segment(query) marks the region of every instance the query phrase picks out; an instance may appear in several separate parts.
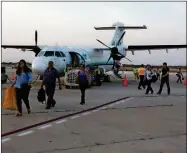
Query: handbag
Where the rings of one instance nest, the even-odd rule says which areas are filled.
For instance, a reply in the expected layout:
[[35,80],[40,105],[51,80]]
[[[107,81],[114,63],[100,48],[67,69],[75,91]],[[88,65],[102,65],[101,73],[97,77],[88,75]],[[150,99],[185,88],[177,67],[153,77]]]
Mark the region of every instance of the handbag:
[[38,101],[42,103],[45,101],[46,103],[46,98],[45,91],[42,87],[41,89],[39,89],[37,97]]

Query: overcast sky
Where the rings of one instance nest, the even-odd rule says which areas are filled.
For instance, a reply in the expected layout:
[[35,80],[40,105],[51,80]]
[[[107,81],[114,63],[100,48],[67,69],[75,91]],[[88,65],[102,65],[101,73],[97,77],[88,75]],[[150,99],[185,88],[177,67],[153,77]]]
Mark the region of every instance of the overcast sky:
[[[127,31],[124,40],[124,45],[135,45],[158,44],[186,44],[186,7],[185,3],[173,2],[119,2],[121,3],[113,2],[108,3],[106,2],[99,2],[95,3],[89,2],[85,3],[77,2],[75,3],[59,2],[2,2],[2,44],[17,45],[34,45],[34,31],[38,29],[38,45],[62,45],[66,46],[71,45],[81,45],[103,47],[95,39],[99,39],[108,44],[110,43],[114,31],[96,31],[93,26],[110,26],[115,22],[122,22],[128,25],[146,25],[148,29],[146,30]],[[132,60],[134,64],[148,63],[153,64],[160,64],[165,61],[172,65],[186,65],[186,49],[180,50],[173,49],[167,54],[164,50],[156,51],[150,55],[147,51],[139,53],[135,52],[134,56],[129,52],[126,56]],[[2,57],[3,61],[17,61],[23,58],[30,62],[34,59],[34,53],[30,52],[22,52],[17,50],[3,49]],[[129,62],[123,59],[123,63],[129,63]]]

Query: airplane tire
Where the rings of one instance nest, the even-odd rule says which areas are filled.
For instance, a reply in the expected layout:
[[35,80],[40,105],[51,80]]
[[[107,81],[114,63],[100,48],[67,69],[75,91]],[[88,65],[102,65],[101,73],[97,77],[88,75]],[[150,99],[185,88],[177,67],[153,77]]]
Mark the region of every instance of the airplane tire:
[[40,76],[40,80],[43,80],[43,76]]
[[65,88],[67,89],[71,88],[69,86],[65,85]]
[[111,82],[110,77],[109,75],[105,75],[104,78],[103,82]]

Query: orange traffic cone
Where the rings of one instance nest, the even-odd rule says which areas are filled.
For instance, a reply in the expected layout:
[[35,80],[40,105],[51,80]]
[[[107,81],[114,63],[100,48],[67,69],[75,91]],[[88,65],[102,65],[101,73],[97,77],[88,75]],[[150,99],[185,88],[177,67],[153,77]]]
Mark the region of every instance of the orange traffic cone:
[[187,78],[185,78],[184,81],[184,85],[187,85]]
[[14,73],[13,71],[12,73],[11,80],[14,81],[15,80]]
[[126,74],[124,77],[123,84],[124,86],[128,86],[127,79],[126,78]]

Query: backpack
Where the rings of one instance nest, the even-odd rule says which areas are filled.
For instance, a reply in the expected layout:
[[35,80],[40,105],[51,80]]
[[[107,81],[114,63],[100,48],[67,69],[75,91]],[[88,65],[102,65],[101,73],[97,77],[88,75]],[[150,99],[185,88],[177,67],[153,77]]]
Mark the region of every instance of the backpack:
[[152,82],[155,83],[158,79],[156,75],[154,74],[152,77]]
[[37,97],[38,101],[42,103],[47,100],[46,99],[45,91],[42,87],[41,89],[39,89]]

